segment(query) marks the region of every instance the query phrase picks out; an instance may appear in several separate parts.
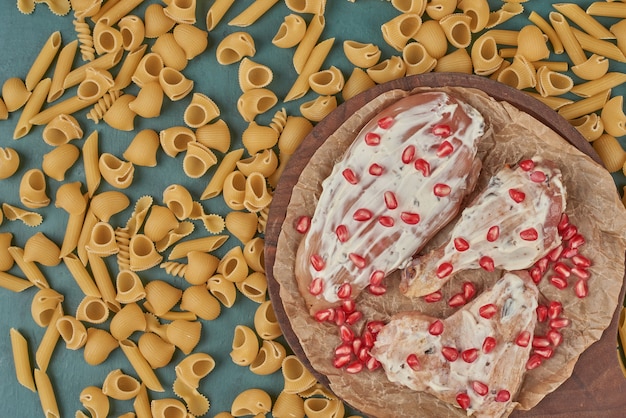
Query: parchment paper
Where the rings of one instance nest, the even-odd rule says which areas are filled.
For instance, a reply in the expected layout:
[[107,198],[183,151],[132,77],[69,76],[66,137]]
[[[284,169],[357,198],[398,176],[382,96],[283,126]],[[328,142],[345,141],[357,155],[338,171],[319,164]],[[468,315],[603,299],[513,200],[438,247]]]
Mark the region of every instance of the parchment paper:
[[[557,299],[563,303],[565,316],[573,322],[562,330],[563,342],[539,368],[527,372],[516,400],[520,409],[531,409],[547,394],[553,391],[569,377],[580,354],[590,345],[599,339],[611,320],[616,307],[624,275],[624,260],[626,244],[626,211],[620,201],[612,179],[608,172],[543,124],[505,102],[498,102],[478,90],[462,88],[440,88],[468,102],[482,113],[491,132],[479,145],[479,156],[483,161],[483,169],[474,194],[478,193],[494,173],[505,164],[514,164],[522,159],[539,155],[558,162],[568,192],[566,213],[586,239],[586,244],[579,250],[594,262],[590,268],[589,295],[583,299],[576,298],[573,289],[573,279],[566,290],[558,290],[545,279],[540,283],[541,303]],[[278,243],[274,275],[280,286],[280,297],[292,326],[312,366],[327,377],[334,392],[354,407],[371,416],[386,417],[414,417],[418,416],[459,417],[466,416],[465,412],[452,405],[446,404],[425,393],[418,393],[388,381],[382,369],[352,375],[332,367],[333,350],[340,342],[335,325],[317,323],[309,314],[299,293],[293,271],[296,251],[302,235],[294,230],[295,219],[302,215],[312,215],[321,191],[321,184],[364,124],[389,104],[408,94],[414,94],[428,89],[421,88],[411,92],[395,90],[382,94],[355,113],[317,150],[303,171],[294,189]],[[443,288],[444,301],[428,304],[419,299],[410,300],[398,292],[399,275],[397,271],[386,279],[388,291],[382,298],[362,293],[356,303],[366,318],[388,320],[392,314],[406,310],[419,310],[433,316],[448,317],[453,310],[445,303],[451,295],[460,291],[462,281],[473,281],[479,290],[489,286],[500,276],[501,272],[472,271],[460,274]],[[450,228],[446,228],[434,239],[429,248],[444,239]]]

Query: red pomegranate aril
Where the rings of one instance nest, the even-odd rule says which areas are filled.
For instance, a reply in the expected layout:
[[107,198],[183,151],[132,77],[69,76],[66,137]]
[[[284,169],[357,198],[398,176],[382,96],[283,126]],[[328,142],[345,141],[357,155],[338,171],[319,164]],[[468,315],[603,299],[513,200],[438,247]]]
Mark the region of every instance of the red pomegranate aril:
[[351,297],[352,293],[352,287],[350,283],[343,283],[339,288],[337,291],[337,296],[341,299],[348,299]]
[[436,336],[443,334],[444,328],[443,321],[437,320],[430,324],[428,331],[431,335]]
[[433,193],[438,197],[444,197],[448,196],[451,192],[451,187],[445,184],[441,183],[436,183],[433,189]]
[[298,218],[296,224],[295,228],[298,233],[305,234],[309,230],[311,223],[311,217],[309,216],[303,215]]
[[366,347],[371,348],[373,347],[376,340],[376,338],[374,334],[368,330],[363,331],[362,339],[363,343]]
[[571,273],[571,268],[564,263],[562,262],[556,262],[553,268],[556,273],[565,278],[569,277]]
[[407,356],[406,361],[407,365],[413,370],[418,371],[421,369],[421,365],[418,357],[416,354],[412,353]]
[[562,233],[562,239],[566,241],[567,241],[573,238],[578,232],[577,226],[569,224]]
[[357,268],[362,269],[366,267],[367,265],[367,260],[362,256],[355,253],[349,253],[349,258],[352,262]]
[[531,268],[529,272],[532,279],[535,284],[538,284],[542,278],[543,277],[543,273],[539,267],[536,266]]
[[530,178],[533,182],[540,183],[546,181],[547,177],[545,173],[541,171],[537,170],[538,171],[534,171],[530,174]]
[[437,302],[441,300],[442,300],[443,296],[441,292],[442,291],[436,291],[434,292],[424,296],[424,301],[431,303]]
[[590,275],[589,271],[584,268],[580,267],[575,267],[571,269],[571,273],[581,279],[585,279],[585,280],[589,279]]
[[349,233],[346,225],[338,225],[335,231],[337,237],[340,242],[346,242],[349,238]]
[[559,331],[555,329],[550,329],[546,334],[546,336],[554,347],[556,347],[560,345],[563,339],[562,335]]
[[495,398],[496,402],[507,402],[509,401],[511,396],[509,391],[503,389],[499,391],[498,391]]
[[500,232],[499,226],[495,225],[495,226],[490,227],[487,233],[486,237],[487,241],[492,242],[496,241],[499,238]]
[[527,171],[527,172],[533,169],[535,166],[534,162],[530,159],[526,159],[519,162],[519,166],[523,171]]
[[587,280],[580,278],[576,281],[576,282],[574,286],[574,291],[577,297],[583,299],[581,298],[585,298],[588,294],[588,287]]
[[410,212],[402,212],[400,217],[403,222],[410,225],[414,225],[419,223],[420,219],[420,218],[419,214]]
[[372,295],[377,296],[381,296],[385,294],[387,290],[387,288],[383,285],[371,285],[371,283],[368,287],[368,290]]
[[454,150],[454,148],[452,144],[448,141],[443,141],[438,147],[436,153],[438,157],[442,158],[447,156],[451,154]]
[[552,285],[561,290],[567,288],[568,284],[567,280],[561,276],[555,275],[556,276],[551,276],[549,280]]
[[448,301],[448,305],[451,307],[457,307],[465,305],[467,301],[464,296],[463,293],[458,293],[452,296],[451,296],[449,300]]
[[309,291],[312,295],[316,296],[319,295],[323,292],[324,284],[323,279],[319,278],[314,278],[309,285]]
[[388,117],[384,117],[378,120],[378,126],[383,129],[387,129],[391,127],[392,126],[394,122],[394,118],[390,116],[386,116]]
[[346,354],[348,355],[335,356],[333,360],[333,366],[338,369],[340,369],[347,365],[352,360],[352,356],[350,354]]
[[352,169],[348,168],[347,168],[343,170],[342,174],[345,179],[351,184],[355,185],[358,183],[358,179],[356,175]]
[[319,322],[333,321],[335,317],[335,309],[331,308],[327,308],[316,312],[313,317]]
[[457,404],[459,405],[461,409],[466,410],[470,408],[471,402],[469,395],[466,393],[459,393],[456,397]]
[[384,272],[381,270],[375,270],[371,275],[369,280],[369,284],[377,286],[382,284],[383,280],[384,280],[385,276]]
[[348,326],[344,324],[342,325],[341,325],[339,329],[340,333],[340,337],[343,342],[353,343],[351,342],[354,341],[355,337],[354,331]]
[[559,223],[557,224],[557,228],[558,232],[562,233],[569,225],[569,218],[567,214],[565,213],[564,212],[561,216]]
[[381,367],[381,363],[376,359],[374,357],[370,357],[367,361],[365,365],[365,366],[369,371],[373,371],[376,370]]
[[353,325],[363,318],[363,314],[359,311],[355,311],[350,313],[346,315],[345,323],[350,324],[348,325]]
[[348,373],[352,374],[356,374],[362,371],[364,366],[364,364],[360,361],[358,360],[353,362],[346,366],[345,371]]
[[578,249],[576,248],[566,247],[568,248],[565,248],[562,254],[562,258],[567,259],[569,259],[573,257],[578,254]]
[[550,261],[555,262],[560,258],[564,248],[562,244],[559,244],[559,245],[550,251],[547,255],[547,257]]
[[374,320],[367,323],[366,327],[368,331],[375,335],[385,326],[385,322],[381,321]]
[[475,348],[471,348],[465,350],[461,352],[461,358],[467,363],[471,363],[475,361],[477,359],[478,355],[478,350]]
[[352,354],[357,355],[358,355],[363,343],[362,339],[358,338],[355,337],[351,344],[351,348]]
[[569,247],[572,248],[579,248],[580,246],[584,245],[586,241],[584,237],[584,236],[579,233],[573,236],[569,241]]
[[481,306],[479,309],[479,315],[484,318],[487,319],[491,319],[497,312],[497,306],[494,304],[488,304]]
[[552,328],[557,329],[563,328],[569,326],[570,322],[570,320],[569,319],[560,317],[560,318],[551,319],[549,322],[549,326]]
[[380,144],[381,138],[379,134],[372,132],[368,132],[365,136],[365,142],[366,144],[371,146],[375,146]]
[[531,336],[530,332],[528,331],[522,331],[516,338],[515,342],[518,346],[523,347],[527,347],[530,342]]
[[580,254],[577,254],[571,257],[571,259],[573,264],[577,267],[586,268],[591,266],[591,261],[586,257]]
[[353,313],[355,311],[356,307],[356,303],[354,299],[347,299],[342,302],[341,309],[347,314]]
[[478,381],[472,381],[471,384],[472,388],[477,394],[481,396],[485,396],[489,392],[489,388],[488,387],[485,383]]
[[516,189],[509,189],[509,195],[516,203],[520,203],[524,201],[526,196],[525,197],[525,193]]
[[540,347],[533,349],[533,353],[537,354],[543,358],[548,359],[552,357],[554,351],[553,348],[549,347]]
[[357,357],[361,362],[365,364],[370,357],[369,350],[367,347],[361,347],[357,355]]
[[551,301],[548,306],[548,312],[547,310],[548,318],[550,319],[554,319],[560,316],[563,311],[563,307],[561,302],[559,301]]
[[464,282],[462,285],[463,294],[465,299],[468,301],[472,299],[475,295],[476,294],[476,290],[475,285],[471,282]]
[[448,346],[444,346],[443,348],[442,346],[442,354],[447,361],[453,362],[457,360],[459,356],[459,352],[456,348]]
[[414,163],[414,168],[415,166],[416,170],[420,171],[424,177],[429,177],[431,173],[431,168],[429,163],[425,159],[419,158],[417,159],[416,159]]
[[318,254],[315,254],[311,255],[310,260],[312,267],[318,272],[324,269],[325,265],[325,263],[322,257]]
[[534,241],[538,239],[538,231],[534,228],[530,228],[523,230],[520,232],[520,236],[523,240],[528,241]]
[[538,335],[534,335],[533,338],[532,343],[532,347],[536,348],[541,347],[547,347],[550,345],[550,341],[547,337]]
[[384,201],[387,208],[391,210],[396,209],[398,206],[398,202],[395,193],[391,191],[386,191],[384,194]]
[[351,344],[345,343],[341,344],[335,348],[335,355],[336,357],[348,355],[351,355],[353,352]]
[[543,360],[543,359],[540,355],[536,354],[532,354],[528,360],[526,364],[526,369],[528,370],[532,370],[538,367],[542,364]]
[[542,257],[535,265],[541,270],[542,274],[546,272],[550,261],[548,257]]
[[437,269],[436,274],[438,278],[442,278],[446,277],[451,274],[453,270],[453,266],[451,263],[445,262],[441,264],[440,264]]
[[484,256],[479,259],[479,264],[481,268],[488,272],[493,272],[495,269],[495,264],[492,258],[487,256]]
[[538,305],[536,309],[537,321],[540,322],[545,322],[548,316],[548,307],[544,305]]
[[482,346],[482,349],[483,353],[487,354],[491,352],[496,346],[497,342],[494,337],[489,336],[484,339]]
[[406,164],[408,164],[412,162],[415,156],[415,146],[413,145],[408,145],[403,151],[401,157],[402,162]]
[[378,221],[382,226],[387,227],[393,227],[395,223],[394,218],[389,216],[380,216],[378,219]]
[[438,124],[433,126],[432,131],[433,134],[441,137],[446,138],[451,135],[451,129],[449,125],[443,124]]
[[380,176],[383,174],[384,170],[384,169],[381,165],[374,163],[372,164],[371,164],[368,170],[369,174],[375,176]]
[[363,208],[356,210],[353,216],[353,219],[360,222],[369,220],[371,219],[373,215],[371,211],[367,209]]
[[347,313],[346,315],[345,311],[338,309],[340,310],[336,310],[335,315],[334,323],[338,326],[340,326],[346,323],[346,319]]
[[455,249],[460,252],[464,252],[470,248],[470,244],[464,238],[458,237],[453,240],[453,241]]

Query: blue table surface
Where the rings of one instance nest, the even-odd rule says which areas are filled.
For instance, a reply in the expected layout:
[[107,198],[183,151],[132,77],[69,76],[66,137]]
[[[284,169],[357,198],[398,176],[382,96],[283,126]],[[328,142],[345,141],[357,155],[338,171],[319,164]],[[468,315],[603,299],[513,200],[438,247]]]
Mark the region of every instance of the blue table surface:
[[[195,82],[194,91],[206,94],[216,102],[231,130],[233,141],[231,149],[241,148],[241,134],[248,125],[237,112],[236,102],[241,93],[237,83],[237,65],[223,66],[218,64],[215,57],[216,44],[227,34],[241,30],[250,33],[255,41],[257,50],[254,61],[268,65],[275,73],[270,87],[280,99],[274,108],[256,119],[259,124],[268,124],[274,112],[284,107],[288,114],[297,115],[301,104],[316,97],[311,91],[301,99],[286,103],[282,101],[296,77],[291,61],[293,49],[280,49],[271,44],[271,40],[284,17],[292,12],[280,1],[254,25],[241,29],[226,24],[253,1],[243,0],[235,3],[215,30],[209,32],[209,47],[202,55],[191,61],[183,73]],[[275,399],[282,388],[283,378],[280,371],[268,376],[258,376],[232,362],[229,355],[235,325],[241,324],[253,327],[253,315],[258,304],[238,294],[237,302],[213,321],[202,321],[202,340],[194,351],[210,353],[217,362],[216,369],[202,381],[199,389],[212,402],[208,417],[229,409],[235,395],[247,388],[263,388]],[[57,17],[41,2],[32,15],[22,15],[12,2],[6,2],[0,14],[0,85],[9,77],[24,78],[41,47],[53,31],[60,31],[64,44],[76,39],[72,14]],[[22,332],[30,344],[32,356],[44,333],[31,319],[30,303],[36,287],[17,294],[0,287],[0,417],[36,417],[42,414],[38,396],[16,383],[8,330],[13,327]],[[321,39],[335,37],[334,46],[323,68],[336,65],[347,78],[353,67],[344,56],[341,46],[345,40],[372,42],[381,47],[384,59],[398,53],[385,44],[380,32],[380,25],[398,14],[389,2],[381,0],[329,0],[326,7],[326,25]],[[62,416],[71,417],[80,409],[79,394],[84,387],[92,385],[100,386],[108,373],[117,367],[134,376],[134,372],[120,350],[115,350],[106,362],[98,366],[89,366],[83,361],[82,350],[69,351],[61,340],[55,349],[48,372],[54,385]],[[86,119],[86,109],[75,114],[87,136],[96,129],[100,135],[100,151],[120,156],[138,131],[147,128],[158,130],[177,125],[183,125],[182,114],[191,99],[190,95],[181,101],[173,102],[165,99],[160,117],[153,119],[137,118],[134,132],[122,132]],[[157,168],[136,167],[134,185],[125,191],[133,202],[142,195],[152,195],[160,205],[163,188],[175,183],[185,185],[195,197],[199,197],[214,170],[197,180],[187,178],[182,171],[182,154],[173,159],[160,152]],[[28,136],[16,141],[12,139],[19,112],[0,122],[0,147],[16,148],[21,157],[20,170],[15,176],[0,182],[0,202],[21,206],[18,191],[21,174],[30,168],[41,167],[42,156],[51,150],[41,139],[42,126],[34,127]],[[37,211],[43,215],[45,221],[35,229],[4,219],[0,231],[14,233],[13,244],[22,247],[31,235],[40,231],[58,244],[62,242],[67,214],[51,205]],[[66,313],[73,313],[82,295],[65,267],[41,267],[52,287],[65,295],[63,306]],[[503,29],[519,29],[529,23],[528,16],[533,9],[545,18],[551,9],[551,2],[531,0],[523,4],[525,12],[502,25]],[[157,374],[166,389],[164,393],[150,392],[151,398],[172,397],[173,366],[157,369]],[[162,279],[184,288],[187,284],[181,279],[168,276],[158,267],[140,274],[144,281]],[[205,211],[225,215],[230,211],[219,197],[202,202]],[[197,26],[205,30],[205,16],[213,1],[197,1]],[[111,406],[111,417],[132,411],[132,401],[114,401]],[[84,181],[84,172],[80,160],[68,173],[66,181]],[[124,226],[133,205],[111,219],[112,226]],[[48,178],[48,195],[53,198],[62,183]],[[219,256],[240,242],[233,237],[215,253]],[[616,185],[621,192],[626,180],[621,173],[614,173]],[[147,0],[132,13],[142,17],[146,6],[154,1]],[[611,62],[611,71],[624,71],[625,65]],[[612,95],[624,95],[626,87],[621,86],[613,90]],[[171,365],[175,364],[184,357],[178,349]],[[504,3],[496,0],[488,0],[493,10]],[[103,181],[98,191],[115,190]],[[196,221],[197,234],[205,236],[202,224]],[[587,0],[574,2],[585,8],[592,2]],[[608,27],[616,19],[599,19]],[[126,92],[137,93],[137,86],[130,86]],[[565,55],[550,57],[556,60],[568,60]],[[63,97],[70,97],[76,90],[70,89]],[[15,266],[10,272],[22,276]],[[81,147],[84,139],[73,142]],[[82,63],[77,54],[76,65]],[[302,15],[308,21],[311,15]]]

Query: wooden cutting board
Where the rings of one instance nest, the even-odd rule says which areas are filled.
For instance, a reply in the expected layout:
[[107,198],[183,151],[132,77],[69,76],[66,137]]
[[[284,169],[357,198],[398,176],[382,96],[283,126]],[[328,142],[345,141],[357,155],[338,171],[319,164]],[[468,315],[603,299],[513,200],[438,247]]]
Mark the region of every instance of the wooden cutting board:
[[[290,160],[275,192],[265,233],[265,249],[266,271],[270,298],[286,339],[294,352],[311,370],[321,383],[328,384],[327,378],[312,369],[290,325],[279,296],[279,286],[273,275],[273,267],[276,255],[277,243],[290,199],[292,190],[301,172],[317,149],[344,121],[347,117],[380,94],[393,89],[411,90],[423,86],[431,87],[454,86],[478,88],[497,100],[506,101],[545,124],[600,164],[599,158],[589,143],[564,119],[555,112],[535,99],[517,90],[483,77],[451,73],[432,73],[404,78],[379,85],[345,102],[316,126]],[[617,331],[620,309],[616,309],[611,323],[601,338],[581,355],[570,378],[554,392],[545,397],[539,405],[529,411],[515,411],[511,417],[543,417],[547,418],[596,417],[610,418],[626,416],[626,381],[619,366],[617,348]],[[623,301],[625,288],[622,284],[619,300]]]

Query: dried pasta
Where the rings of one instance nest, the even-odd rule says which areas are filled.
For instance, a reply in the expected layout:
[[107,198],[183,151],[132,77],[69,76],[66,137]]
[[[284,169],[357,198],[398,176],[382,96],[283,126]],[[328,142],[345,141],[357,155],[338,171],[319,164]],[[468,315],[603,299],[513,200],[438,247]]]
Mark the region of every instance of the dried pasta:
[[144,16],[145,32],[145,36],[152,39],[157,38],[171,30],[175,26],[176,22],[172,19],[165,15],[163,6],[159,4],[150,4],[146,9]]
[[85,296],[90,296],[96,298],[101,298],[101,294],[93,279],[79,258],[74,254],[68,254],[62,258],[63,262]]
[[217,121],[200,127],[195,131],[195,136],[197,141],[208,147],[219,151],[225,153],[229,150],[231,143],[231,136],[229,128],[225,121],[219,118]]
[[321,95],[333,95],[339,92],[343,89],[345,81],[340,69],[332,65],[329,69],[320,71],[313,74],[309,77],[309,83],[312,90]]
[[34,227],[38,226],[42,223],[43,219],[42,215],[36,212],[32,211],[28,211],[22,208],[4,203],[2,205],[2,211],[4,216],[7,220],[12,221],[20,220],[26,225],[30,227]]
[[48,145],[55,146],[66,144],[70,141],[82,138],[83,132],[76,118],[70,115],[60,114],[49,122],[46,125],[42,133],[42,138]]
[[232,307],[236,300],[237,295],[237,291],[236,287],[234,283],[225,279],[222,275],[218,274],[213,276],[208,280],[207,287],[213,296],[214,296],[226,307]]
[[148,362],[153,369],[164,367],[170,363],[175,351],[175,346],[172,344],[166,341],[157,334],[150,332],[145,332],[139,337],[137,345],[142,355]]
[[5,179],[10,177],[17,172],[19,166],[20,160],[19,154],[14,148],[4,147],[0,149],[0,179]]
[[163,201],[179,220],[183,220],[189,217],[193,209],[193,200],[191,194],[184,186],[177,184],[172,184],[163,191]]
[[623,96],[615,96],[607,101],[604,105],[600,114],[604,127],[605,132],[610,135],[617,137],[622,136],[626,134],[626,116],[623,109]]
[[602,120],[599,115],[595,113],[592,113],[569,121],[576,129],[586,140],[590,142],[594,141],[600,137],[604,132],[604,126]]
[[490,9],[487,0],[463,0],[458,2],[458,8],[466,15],[470,17],[470,29],[473,34],[479,32],[485,28],[489,19]]
[[251,157],[237,161],[236,163],[237,167],[245,176],[249,176],[252,172],[258,172],[267,178],[272,175],[279,165],[278,157],[272,149],[266,149],[256,153]]
[[234,2],[234,0],[216,0],[209,9],[206,16],[206,26],[209,31],[213,30],[222,19],[223,17],[228,11]]
[[173,69],[181,72],[188,64],[187,56],[185,50],[176,42],[173,33],[168,32],[158,37],[151,49],[154,52],[158,54],[162,57],[165,67]]
[[606,90],[584,99],[565,105],[558,109],[558,113],[563,117],[568,120],[574,119],[596,111],[601,109],[607,101],[610,95],[610,90]]
[[108,53],[113,53],[123,48],[123,40],[122,35],[119,30],[108,25],[103,21],[98,21],[95,25],[92,35],[96,54],[101,55]]
[[157,153],[160,147],[160,141],[158,133],[151,129],[143,129],[136,134],[126,149],[123,154],[123,158],[135,165],[150,167],[156,166],[157,162]]
[[146,327],[146,319],[143,311],[136,303],[132,302],[122,307],[112,318],[109,328],[111,335],[119,341],[127,339],[136,331],[145,331]]
[[84,80],[88,69],[101,70],[108,70],[116,66],[121,60],[124,54],[121,48],[117,52],[107,53],[81,66],[74,69],[65,77],[63,85],[64,89],[69,89],[69,88],[79,84]]
[[120,270],[116,277],[116,301],[122,304],[127,304],[139,301],[145,297],[146,293],[142,282],[137,273],[129,270]]
[[278,396],[276,400],[272,409],[272,414],[276,416],[287,416],[290,414],[295,418],[305,418],[304,403],[304,399],[300,396],[298,394],[281,391]]
[[173,158],[181,152],[186,151],[188,144],[196,140],[195,134],[190,128],[179,126],[174,126],[160,131],[159,136],[161,146],[166,154],[167,155]]
[[575,28],[571,28],[572,32],[579,43],[582,49],[591,53],[620,62],[626,62],[626,57],[620,49],[614,44],[608,41],[604,41],[593,37]]
[[150,365],[140,352],[136,344],[131,340],[124,340],[119,342],[119,346],[129,361],[142,382],[148,389],[158,392],[163,392],[164,390],[158,378]]
[[589,14],[584,11],[579,5],[572,3],[558,3],[553,5],[555,9],[566,17],[588,34],[598,39],[614,39],[614,35],[612,33]]
[[272,302],[270,301],[265,301],[256,309],[254,317],[254,325],[257,333],[263,340],[273,340],[282,335],[282,332],[273,309]]
[[221,259],[218,265],[217,270],[225,279],[236,283],[245,280],[248,275],[248,267],[243,254],[242,248],[239,246],[235,246],[226,253]]
[[134,176],[134,165],[128,161],[124,161],[112,154],[108,153],[102,153],[99,158],[98,167],[102,177],[108,183],[112,186],[121,189],[125,189],[131,186]]
[[132,82],[141,87],[145,84],[156,81],[159,81],[159,76],[165,65],[162,58],[159,54],[152,52],[144,55],[138,63],[136,68],[132,76]]
[[249,240],[245,244],[243,251],[244,258],[250,269],[254,271],[264,273],[265,271],[264,248],[264,239],[260,237],[256,237]]
[[79,395],[79,399],[82,405],[86,408],[93,418],[103,418],[108,415],[110,408],[109,398],[104,394],[101,388],[94,386],[88,386],[83,389]]
[[257,229],[257,217],[254,213],[233,211],[227,214],[225,220],[227,230],[244,244],[250,241],[256,233]]
[[290,355],[284,358],[281,369],[285,382],[284,391],[288,393],[298,393],[310,388],[316,383],[316,379],[305,367],[295,355]]
[[162,88],[159,82],[153,81],[154,82],[144,83],[135,98],[128,103],[128,108],[137,115],[141,116],[143,118],[154,118],[160,116],[162,108],[164,93]]
[[296,73],[300,74],[302,71],[312,52],[318,41],[325,26],[325,18],[322,14],[317,14],[312,17],[302,39],[299,43],[293,55],[293,63]]
[[56,321],[55,325],[61,337],[64,341],[67,349],[74,350],[80,349],[85,345],[87,338],[87,331],[84,325],[74,317],[70,315],[66,315],[61,317]]
[[[63,316],[63,310],[61,305],[59,302],[50,319],[50,323],[46,328],[37,348],[35,354],[35,360],[38,366],[42,371],[46,371],[51,359],[53,351],[60,337],[60,335],[55,325],[58,319]],[[35,378],[36,386],[41,390],[36,379]]]
[[176,22],[180,24],[194,24],[196,21],[196,0],[171,0],[168,4],[164,9],[164,14]]
[[224,37],[217,46],[216,54],[218,63],[222,65],[229,65],[239,61],[246,56],[254,56],[256,52],[256,48],[252,37],[248,33],[239,31],[230,34]]
[[2,97],[8,112],[13,112],[19,109],[26,104],[32,93],[26,87],[22,79],[16,77],[12,77],[5,80],[2,86]]
[[120,96],[117,100],[115,100],[111,106],[103,116],[103,120],[112,128],[122,131],[130,131],[134,130],[134,120],[137,115],[130,107],[130,103],[134,101],[136,97],[130,94],[125,94]]
[[266,112],[274,106],[278,102],[278,98],[276,97],[275,93],[268,89],[264,88],[256,88],[244,92],[239,98],[237,102],[237,110],[246,122],[252,122],[257,116]]
[[266,300],[267,288],[267,280],[264,273],[254,272],[243,280],[235,283],[240,292],[246,297],[256,303],[262,303]]
[[104,261],[101,257],[92,253],[88,253],[88,259],[96,285],[102,295],[102,299],[110,311],[117,312],[119,311],[121,307],[120,303],[115,300],[116,292],[112,278]]
[[268,393],[261,389],[255,388],[245,390],[235,397],[231,406],[231,413],[233,416],[256,415],[260,414],[263,415],[270,411],[272,402]]
[[226,177],[233,172],[243,153],[243,149],[239,149],[230,152],[224,156],[203,192],[201,196],[201,200],[209,199],[218,195],[222,192]]
[[13,292],[21,292],[33,286],[33,284],[29,281],[15,276],[0,270],[0,287],[1,287]]
[[503,61],[503,59],[498,53],[497,45],[495,39],[491,36],[486,34],[479,37],[474,43],[471,49],[471,58],[474,71],[477,75],[482,75],[484,76],[492,74],[497,71]]
[[269,375],[279,370],[282,364],[283,359],[286,357],[286,349],[278,342],[265,339],[262,343],[261,347],[254,360],[249,366],[250,371],[258,375]]
[[200,318],[206,320],[215,320],[219,315],[221,310],[221,306],[216,298],[212,296],[206,286],[206,285],[201,284],[188,287],[183,293],[180,304],[180,308],[183,310],[192,312]]
[[279,48],[290,48],[295,46],[301,42],[305,35],[307,27],[305,20],[301,16],[294,14],[288,14],[284,19],[275,35],[272,39],[272,43]]
[[512,64],[501,72],[498,77],[498,81],[502,82],[510,86],[521,90],[522,89],[530,87],[535,87],[537,83],[536,73],[533,65],[523,56],[517,55],[514,59]]
[[491,13],[490,14],[489,19],[487,23],[486,28],[490,29],[501,24],[522,13],[524,9],[521,4],[513,3],[504,3],[501,8]]
[[63,181],[65,178],[65,174],[74,164],[78,160],[80,152],[78,148],[71,144],[63,144],[43,156],[42,169],[45,175],[58,181]]
[[170,341],[185,354],[191,353],[198,343],[200,339],[202,324],[198,321],[192,321],[181,319],[174,319],[168,326],[166,332],[166,338]]
[[47,102],[49,103],[54,101],[61,97],[65,90],[63,86],[64,79],[70,72],[78,46],[78,40],[74,40],[63,47],[58,56],[51,82],[49,93],[48,91]]
[[124,50],[133,52],[138,49],[143,43],[145,36],[145,26],[143,20],[137,16],[133,15],[128,15],[119,20],[118,26],[121,37],[121,43]]
[[421,26],[422,20],[420,16],[416,14],[403,13],[384,23],[381,27],[382,36],[386,43],[398,51],[400,51],[405,47],[408,42],[417,32]]
[[187,416],[187,409],[181,401],[174,399],[168,398],[163,399],[157,399],[152,401],[150,405],[151,417],[158,418],[183,418]]
[[547,36],[549,40],[552,45],[552,48],[555,54],[560,54],[564,52],[563,45],[558,35],[550,23],[534,11],[532,11],[529,16],[529,20],[541,29],[543,33]]
[[601,16],[617,18],[626,18],[626,11],[621,3],[617,3],[607,2],[603,2],[598,1],[590,4],[586,11],[589,15],[596,16]]
[[213,100],[201,93],[194,93],[191,101],[184,112],[183,118],[186,124],[192,128],[198,128],[212,121],[220,116],[220,110]]
[[242,134],[242,142],[247,152],[251,155],[253,155],[260,151],[274,147],[277,143],[279,138],[278,132],[269,126],[258,125],[258,124],[252,120]]
[[105,330],[93,327],[87,329],[88,334],[87,341],[84,348],[83,356],[87,364],[92,365],[97,365],[103,363],[111,353],[114,350],[118,347],[118,342]]
[[432,0],[425,6],[425,13],[433,20],[437,21],[448,15],[452,14],[456,8],[456,3],[452,0]]
[[60,31],[54,31],[48,38],[39,52],[28,72],[25,78],[25,85],[28,91],[32,91],[35,87],[42,80],[44,75],[50,67],[60,48],[62,43]]
[[51,78],[45,78],[36,85],[31,95],[26,103],[18,120],[13,135],[13,139],[20,139],[29,133],[34,123],[32,120],[40,111],[45,101],[51,86]]
[[130,264],[129,267],[132,271],[143,271],[155,266],[161,262],[163,257],[158,253],[153,242],[144,234],[136,234],[131,237],[129,245],[129,260]]
[[299,13],[308,13],[317,15],[324,14],[325,10],[326,0],[286,0],[285,3],[288,8],[293,11]]
[[115,369],[107,374],[104,380],[102,387],[103,394],[113,399],[120,400],[128,400],[134,398],[139,391],[140,385],[139,381],[133,377],[124,373],[119,369]]
[[35,369],[34,372],[34,378],[44,416],[49,417],[61,417],[53,387],[49,377],[45,370]]
[[[24,252],[22,248],[14,246],[10,246],[8,249],[9,254],[11,255],[15,262],[27,279],[37,287],[41,289],[48,288],[50,287],[47,280],[37,265],[33,262],[26,261],[24,258]],[[3,210],[4,208],[5,204],[3,204]],[[6,211],[4,211],[7,217]]]
[[565,94],[571,90],[574,84],[572,78],[564,74],[553,71],[544,66],[539,68],[536,73],[537,85],[536,87],[538,92],[543,96],[556,96]]
[[337,107],[337,101],[335,96],[328,95],[324,96],[319,96],[315,99],[304,103],[300,106],[300,110],[301,114],[309,120],[315,122],[319,122],[324,118]]
[[255,22],[269,10],[272,6],[278,2],[278,0],[256,0],[239,14],[227,23],[231,26],[246,27],[251,25]]
[[586,98],[621,85],[626,82],[626,74],[619,72],[609,72],[599,78],[585,82],[585,83],[578,84],[572,87],[571,92],[579,96]]
[[194,84],[193,80],[187,78],[179,71],[173,68],[165,67],[159,72],[159,82],[164,92],[169,99],[173,101],[177,101],[182,99],[188,95],[192,91]]
[[[360,68],[355,67],[352,72],[350,76],[347,80],[342,91],[342,96],[344,100],[347,100],[366,90],[375,86],[375,83],[370,77],[367,73]],[[282,157],[281,162],[282,164]]]
[[234,363],[240,366],[247,366],[251,364],[256,357],[259,350],[259,346],[258,337],[252,329],[244,325],[237,325],[234,329],[234,333],[231,348],[230,357]]
[[620,171],[626,162],[626,152],[621,146],[618,140],[613,136],[607,133],[604,133],[592,143],[593,149],[597,152],[605,167],[610,173]]
[[321,42],[314,47],[306,61],[306,62],[294,83],[284,99],[285,102],[300,98],[308,92],[309,88],[308,78],[315,72],[319,71],[331,49],[334,42],[334,38],[330,38]]
[[268,66],[254,62],[245,56],[240,63],[238,73],[238,80],[242,93],[253,89],[265,87],[270,84],[273,78],[273,72]]
[[102,21],[107,24],[112,26],[118,22],[121,18],[127,15],[145,0],[128,0],[124,1],[117,2],[109,9],[102,9],[97,21]]
[[343,44],[343,50],[345,55],[348,60],[357,67],[364,68],[368,68],[378,63],[382,52],[377,45],[370,43],[363,43],[351,40],[346,40]]
[[557,12],[551,12],[549,15],[550,22],[562,43],[565,51],[573,64],[577,65],[581,64],[587,60],[583,50],[575,36],[569,24],[563,15]]
[[436,67],[437,60],[430,56],[422,44],[413,41],[405,46],[402,52],[402,58],[406,67],[406,74],[407,76],[426,73],[431,71]]
[[42,232],[38,232],[30,237],[26,242],[24,246],[24,260],[27,262],[36,262],[45,266],[57,266],[60,262],[60,250],[56,243],[55,243],[49,238],[45,236]]
[[13,361],[15,369],[17,381],[23,386],[34,392],[36,391],[35,384],[29,358],[29,349],[27,340],[16,328],[10,328],[10,338],[12,351]]

